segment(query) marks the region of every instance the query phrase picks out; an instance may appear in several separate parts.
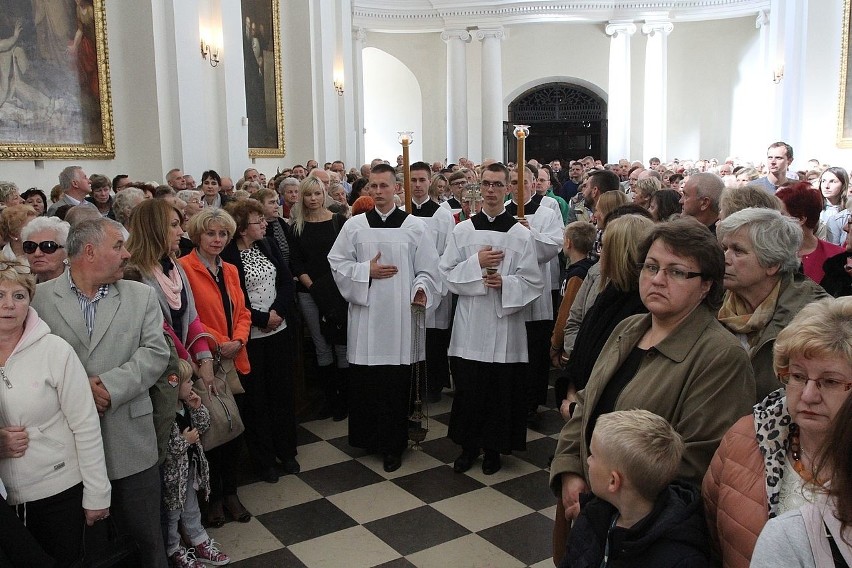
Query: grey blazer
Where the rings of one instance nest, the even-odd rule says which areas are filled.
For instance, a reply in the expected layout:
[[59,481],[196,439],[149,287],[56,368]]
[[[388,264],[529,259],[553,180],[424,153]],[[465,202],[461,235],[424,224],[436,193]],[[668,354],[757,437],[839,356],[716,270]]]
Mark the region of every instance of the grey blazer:
[[[68,197],[64,195],[56,202],[49,206],[46,213],[47,216],[55,216],[56,212],[61,206],[66,205],[75,206],[75,204],[67,198]],[[84,199],[78,204],[85,206],[94,206],[93,204],[85,199]]]
[[169,349],[163,335],[163,319],[158,300],[153,290],[145,284],[123,280],[111,285],[107,296],[98,301],[95,325],[90,339],[76,293],[71,289],[67,270],[57,278],[38,285],[32,305],[54,334],[63,338],[73,347],[89,376],[99,376],[111,396],[111,404],[101,420],[101,425],[108,475],[111,480],[124,478],[154,466],[158,461],[157,442],[153,421],[153,407],[148,391],[165,369],[169,360]]

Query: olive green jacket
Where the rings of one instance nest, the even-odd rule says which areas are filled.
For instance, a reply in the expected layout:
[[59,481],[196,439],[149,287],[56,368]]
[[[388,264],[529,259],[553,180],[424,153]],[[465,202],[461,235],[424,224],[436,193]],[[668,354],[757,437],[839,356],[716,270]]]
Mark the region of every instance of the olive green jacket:
[[[686,446],[677,478],[699,485],[724,434],[739,418],[750,413],[756,399],[754,377],[747,353],[734,336],[717,321],[713,312],[701,304],[665,339],[649,350],[634,377],[618,395],[615,410],[645,409],[666,418],[683,438]],[[551,468],[550,484],[556,494],[561,492],[561,473],[575,473],[587,480],[588,441],[591,437],[587,430],[590,410],[597,404],[606,385],[620,367],[651,325],[651,314],[630,316],[617,326],[605,345],[594,367],[587,387],[578,393],[578,403],[572,418],[563,426]]]

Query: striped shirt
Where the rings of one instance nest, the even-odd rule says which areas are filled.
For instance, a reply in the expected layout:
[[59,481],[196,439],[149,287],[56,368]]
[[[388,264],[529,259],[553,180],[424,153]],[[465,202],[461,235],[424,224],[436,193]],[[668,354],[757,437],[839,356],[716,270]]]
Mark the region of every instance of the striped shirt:
[[76,294],[81,308],[88,332],[89,337],[91,338],[94,326],[98,301],[107,296],[109,289],[109,284],[104,284],[100,285],[94,297],[90,299],[77,288],[71,276],[71,272],[69,269],[68,274],[71,288]]

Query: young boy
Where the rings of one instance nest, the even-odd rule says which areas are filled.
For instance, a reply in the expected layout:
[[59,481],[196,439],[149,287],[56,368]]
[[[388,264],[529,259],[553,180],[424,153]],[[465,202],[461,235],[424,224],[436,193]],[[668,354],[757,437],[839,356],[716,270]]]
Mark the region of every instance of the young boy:
[[710,552],[698,489],[674,479],[683,454],[684,444],[680,436],[663,418],[645,410],[630,410],[603,414],[597,421],[590,445],[589,478],[592,493],[580,496],[580,513],[570,533],[565,556],[560,564],[562,568],[597,567],[670,567],[689,568],[710,566]]

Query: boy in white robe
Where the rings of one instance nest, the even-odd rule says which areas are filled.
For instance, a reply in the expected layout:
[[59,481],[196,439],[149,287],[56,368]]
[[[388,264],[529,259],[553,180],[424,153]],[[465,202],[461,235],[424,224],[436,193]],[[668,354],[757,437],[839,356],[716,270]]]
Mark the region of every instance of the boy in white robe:
[[[426,359],[428,372],[427,382],[429,401],[436,402],[440,400],[442,388],[449,385],[449,368],[447,354],[449,346],[452,299],[444,286],[440,301],[436,301],[432,309],[426,311]],[[429,197],[428,192],[431,181],[431,170],[429,165],[421,161],[410,165],[411,179],[411,213],[425,222],[430,229],[439,256],[443,254],[448,237],[455,227],[455,220],[452,214]]]
[[[407,446],[407,426],[410,371],[412,360],[412,303],[430,308],[439,298],[442,287],[437,268],[439,259],[429,229],[423,221],[395,207],[393,199],[397,186],[395,169],[386,164],[378,164],[371,170],[369,185],[376,207],[362,215],[356,215],[344,225],[327,257],[341,295],[349,302],[347,359],[350,364],[349,444],[383,454],[385,471],[392,472],[400,467],[402,453]],[[416,350],[418,360],[425,358],[425,330],[421,330],[420,343]]]
[[456,386],[448,436],[464,450],[454,464],[454,471],[463,472],[470,468],[482,449],[485,454],[481,470],[488,476],[501,468],[500,454],[525,449],[526,423],[525,365],[527,361],[525,307],[541,295],[544,285],[536,254],[533,233],[505,211],[504,198],[508,190],[509,172],[501,163],[488,165],[482,174],[481,190],[483,197],[483,211],[456,226],[441,259],[440,270],[451,292],[459,295],[454,319],[449,352]]
[[[527,307],[526,325],[528,357],[527,374],[527,422],[533,425],[538,421],[537,409],[539,404],[545,404],[549,380],[550,358],[549,349],[553,323],[553,304],[550,289],[554,270],[558,271],[558,263],[554,264],[562,245],[562,229],[561,215],[544,205],[542,201],[543,195],[536,194],[533,188],[534,172],[526,165],[524,177],[525,220],[519,220],[533,232],[538,265],[542,273],[545,288],[542,294]],[[513,170],[510,174],[510,190],[512,198],[506,204],[506,210],[510,215],[517,216],[518,172]]]

